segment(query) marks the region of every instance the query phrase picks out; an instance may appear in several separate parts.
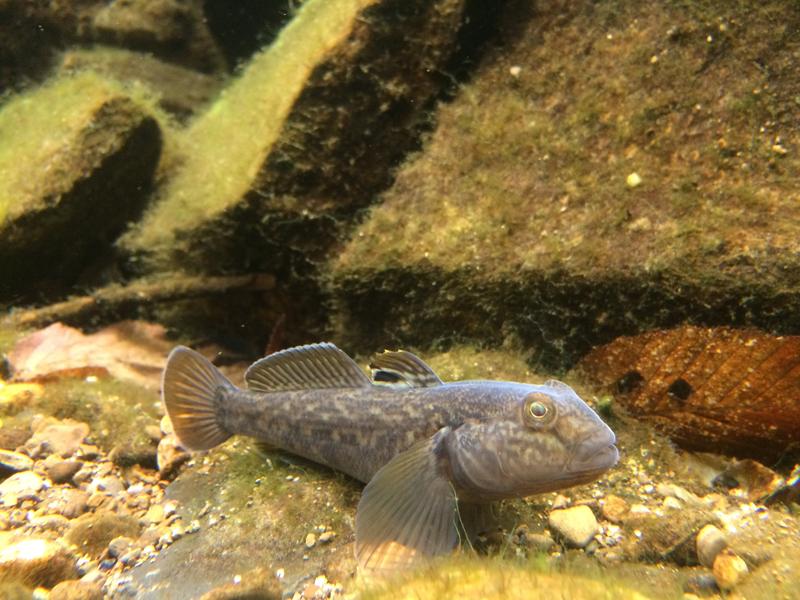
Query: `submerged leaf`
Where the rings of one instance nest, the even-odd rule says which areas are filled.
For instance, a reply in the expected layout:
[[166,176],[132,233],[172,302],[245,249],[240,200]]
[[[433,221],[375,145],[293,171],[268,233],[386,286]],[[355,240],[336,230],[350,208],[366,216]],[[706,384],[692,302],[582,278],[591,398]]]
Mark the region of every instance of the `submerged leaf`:
[[66,377],[85,377],[91,375],[110,375],[116,378],[135,382],[148,388],[157,388],[160,383],[161,372],[168,352],[172,345],[165,337],[164,328],[160,325],[137,321],[123,321],[87,335],[76,329],[57,322],[19,340],[7,357],[15,380],[27,381]]
[[630,337],[623,337],[591,351],[579,364],[579,368],[590,380],[611,392],[630,414],[651,422],[680,445],[690,449],[717,452],[772,461],[800,451],[800,336],[775,336],[753,329],[683,327],[670,330],[661,330]]

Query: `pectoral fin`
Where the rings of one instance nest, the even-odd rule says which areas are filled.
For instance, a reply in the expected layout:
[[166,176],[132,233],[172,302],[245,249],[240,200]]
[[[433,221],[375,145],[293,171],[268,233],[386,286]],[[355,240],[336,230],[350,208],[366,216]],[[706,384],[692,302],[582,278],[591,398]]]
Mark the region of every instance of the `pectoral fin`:
[[459,543],[457,501],[454,489],[443,467],[444,438],[450,430],[446,427],[440,430],[431,438],[418,443],[395,457],[377,472],[364,490],[356,515],[356,556],[360,569],[370,573],[391,571],[408,566],[419,559],[445,554],[453,550]]

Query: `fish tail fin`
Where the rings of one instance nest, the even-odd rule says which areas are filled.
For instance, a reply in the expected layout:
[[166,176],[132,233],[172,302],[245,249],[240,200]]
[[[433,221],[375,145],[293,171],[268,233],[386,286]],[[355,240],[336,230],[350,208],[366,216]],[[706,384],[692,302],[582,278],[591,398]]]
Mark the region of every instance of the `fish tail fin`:
[[177,346],[170,353],[163,373],[162,384],[162,398],[176,435],[183,446],[191,450],[205,450],[221,444],[232,435],[220,424],[217,411],[220,392],[225,389],[232,390],[236,388],[213,364],[200,354],[184,346]]

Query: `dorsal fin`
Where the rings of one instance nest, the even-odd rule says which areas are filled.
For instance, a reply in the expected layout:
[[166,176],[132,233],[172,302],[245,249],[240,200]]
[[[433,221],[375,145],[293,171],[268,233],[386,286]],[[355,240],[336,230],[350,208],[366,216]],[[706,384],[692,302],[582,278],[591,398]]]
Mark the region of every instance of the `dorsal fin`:
[[286,349],[272,354],[253,363],[244,374],[249,390],[264,392],[285,391],[311,389],[352,388],[363,387],[371,385],[370,381],[355,361],[331,343],[319,343]]
[[441,380],[429,365],[413,354],[403,350],[398,351],[386,351],[375,356],[370,364],[373,381],[377,383],[384,383],[394,385],[404,385],[410,387],[430,387],[443,384]]

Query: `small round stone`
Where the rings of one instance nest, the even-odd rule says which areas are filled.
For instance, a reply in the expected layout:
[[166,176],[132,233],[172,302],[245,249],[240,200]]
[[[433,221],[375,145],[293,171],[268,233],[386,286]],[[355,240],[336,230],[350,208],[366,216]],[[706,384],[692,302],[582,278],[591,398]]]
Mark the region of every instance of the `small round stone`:
[[748,574],[749,570],[744,560],[732,552],[726,551],[722,551],[715,559],[713,565],[713,574],[720,589],[724,591],[728,591],[734,588]]
[[583,548],[587,546],[598,532],[599,526],[595,515],[588,506],[583,505],[560,510],[551,511],[548,521],[549,527],[569,545],[576,547]]
[[4,471],[14,473],[31,470],[33,468],[34,462],[31,458],[26,455],[16,452],[8,450],[0,449],[0,471]]
[[610,494],[605,497],[601,507],[602,515],[604,518],[613,523],[620,523],[628,513],[630,509],[628,503],[620,497],[612,494]]
[[708,568],[712,567],[718,554],[727,547],[727,542],[722,532],[715,525],[709,524],[703,527],[698,533],[696,537],[696,546],[699,563]]
[[312,548],[316,543],[316,535],[313,533],[308,533],[305,539],[305,546],[308,548]]
[[66,460],[56,462],[46,468],[46,473],[55,484],[69,483],[75,475],[80,471],[83,466],[83,462],[77,461]]

